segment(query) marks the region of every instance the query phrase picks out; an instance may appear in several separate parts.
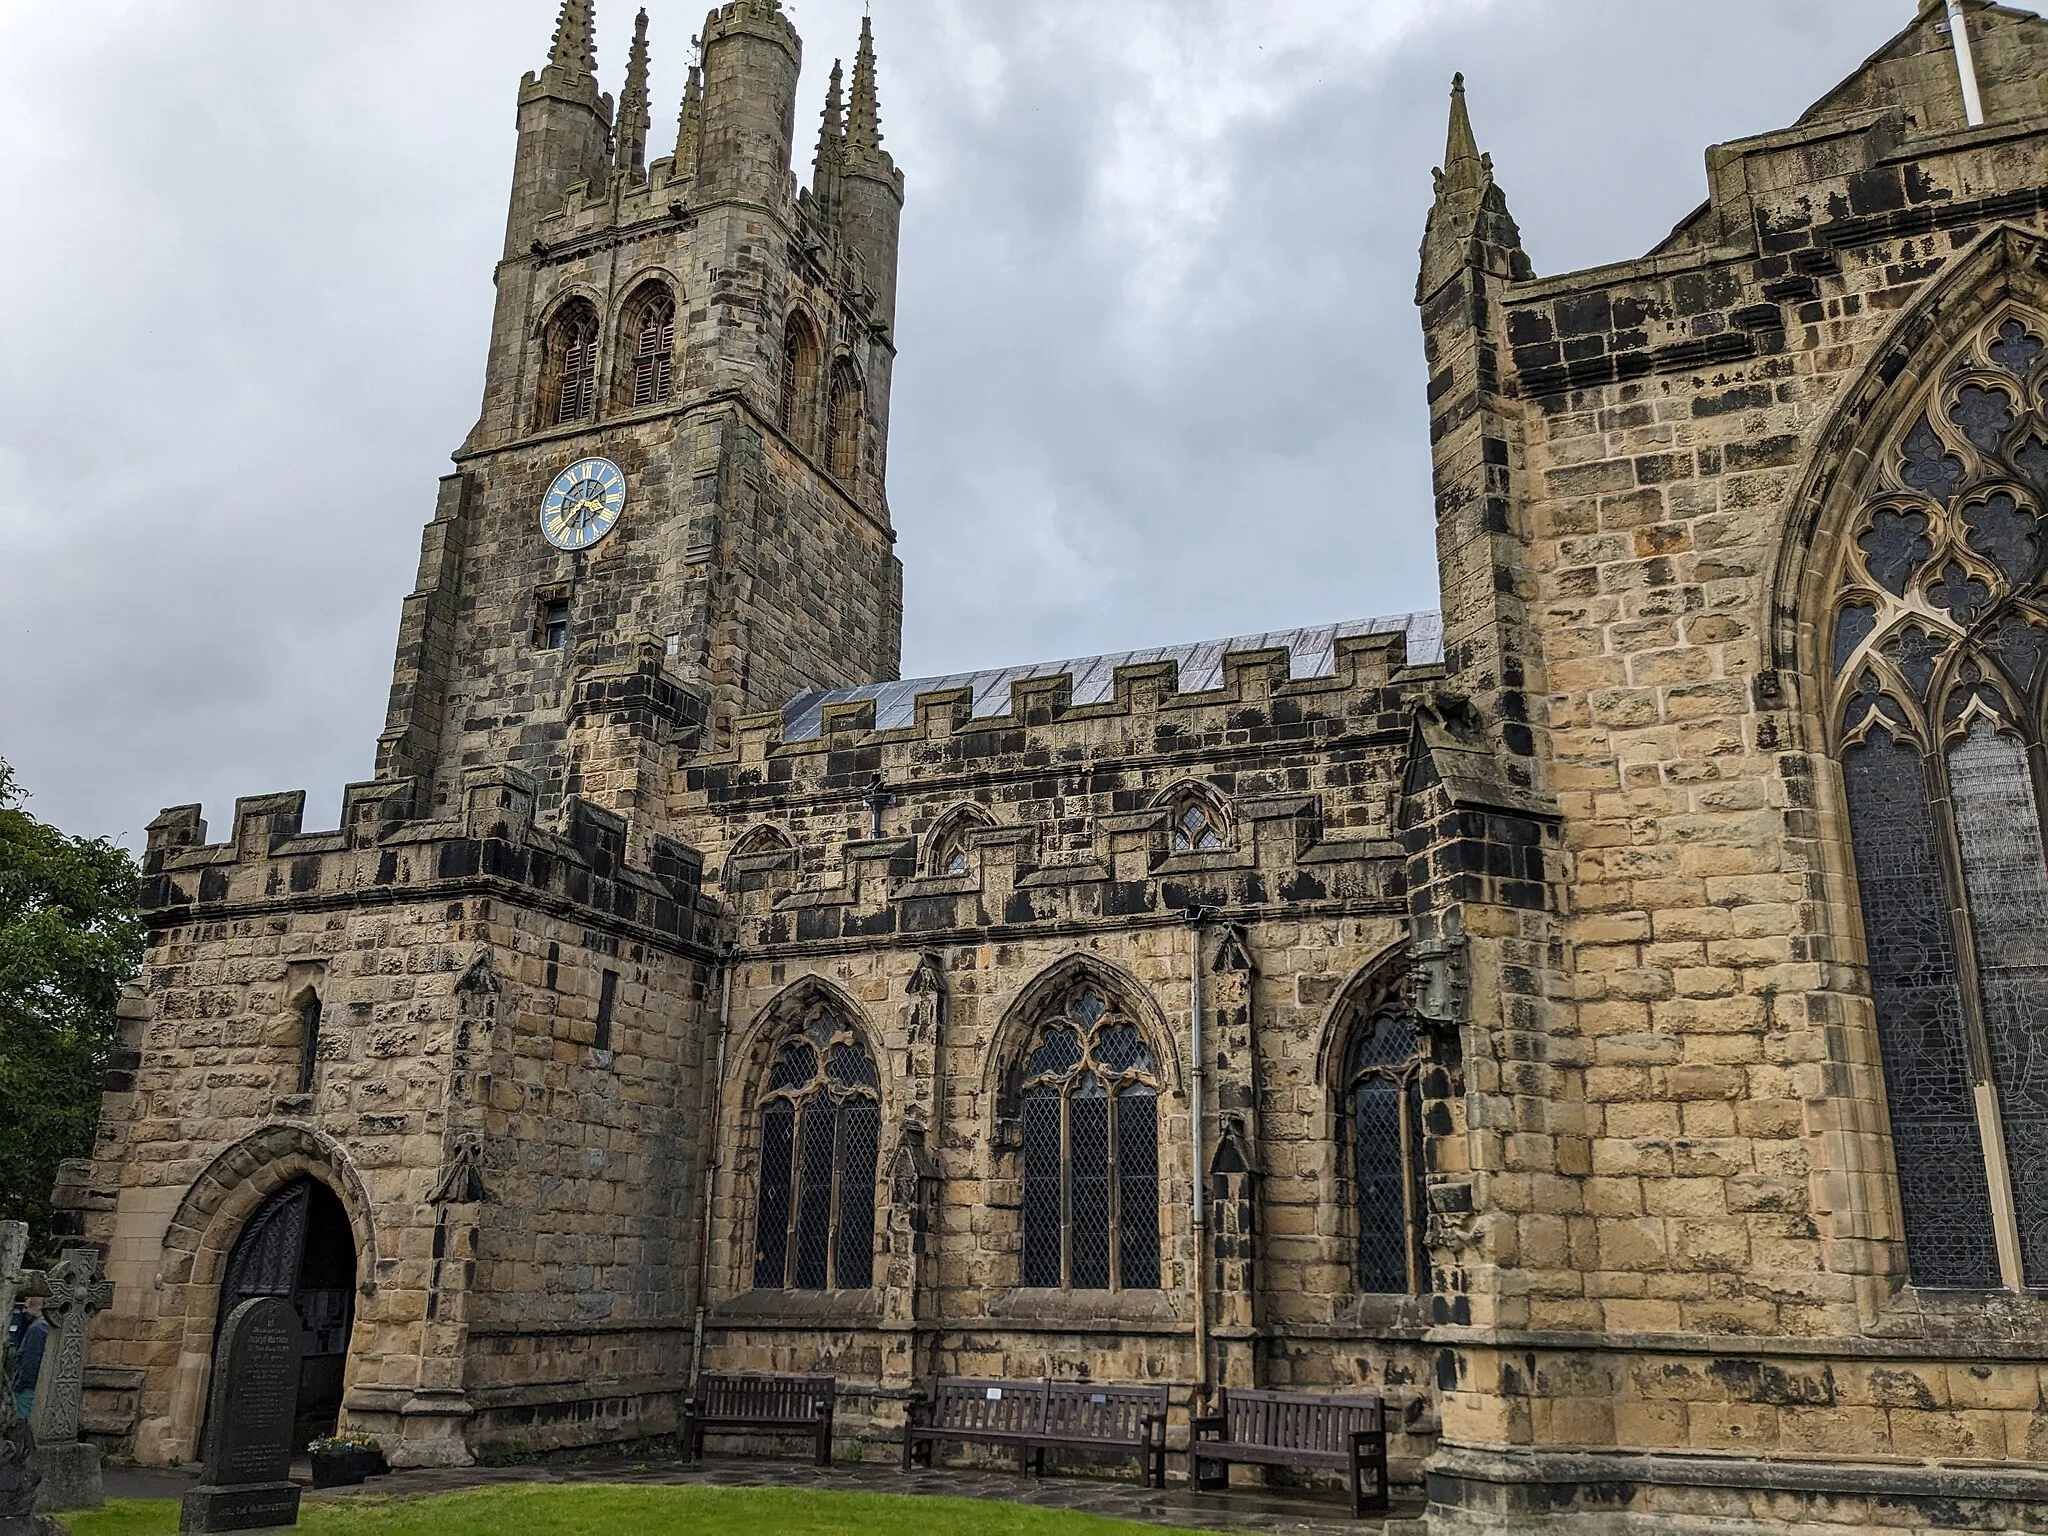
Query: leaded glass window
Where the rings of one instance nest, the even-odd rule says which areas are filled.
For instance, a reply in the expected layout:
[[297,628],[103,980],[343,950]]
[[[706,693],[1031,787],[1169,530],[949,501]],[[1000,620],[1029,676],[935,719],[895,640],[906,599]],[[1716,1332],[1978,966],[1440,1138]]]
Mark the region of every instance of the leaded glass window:
[[879,1076],[864,1042],[830,1008],[813,1009],[782,1041],[772,1059],[760,1107],[761,1167],[757,1205],[753,1281],[756,1288],[851,1289],[872,1285],[876,1171],[880,1126]]
[[1189,794],[1176,801],[1173,810],[1171,846],[1175,853],[1220,851],[1226,846],[1221,818],[1212,805],[1198,795]]
[[2048,1288],[2048,862],[2041,829],[2048,610],[2042,567],[2048,559],[2048,419],[2042,318],[2009,311],[1958,351],[1875,466],[1869,493],[1842,548],[1829,631],[1830,709],[1842,769],[1910,1274],[1922,1287]]
[[1161,1083],[1137,1023],[1112,1007],[1100,988],[1085,980],[1064,990],[1044,1012],[1025,1063],[1022,1106],[1023,1164],[1021,1283],[1028,1287],[1087,1289],[1156,1289],[1160,1283],[1158,1100]]
[[972,831],[990,824],[985,814],[971,806],[963,806],[942,819],[935,825],[930,836],[926,861],[926,872],[933,875],[965,875],[971,871],[967,838]]
[[1410,1016],[1395,1008],[1383,1008],[1360,1020],[1353,1029],[1344,1094],[1344,1115],[1356,1226],[1355,1255],[1359,1290],[1369,1293],[1414,1294],[1423,1288],[1424,1269],[1421,1246],[1423,1167],[1419,1042]]

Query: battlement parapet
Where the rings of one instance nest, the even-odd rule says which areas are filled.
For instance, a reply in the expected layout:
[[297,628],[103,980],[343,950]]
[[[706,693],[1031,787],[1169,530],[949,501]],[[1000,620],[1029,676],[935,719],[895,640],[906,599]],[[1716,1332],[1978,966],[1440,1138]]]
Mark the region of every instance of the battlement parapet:
[[461,816],[434,820],[413,819],[418,787],[412,780],[379,780],[347,786],[339,829],[309,833],[303,829],[304,791],[238,798],[231,838],[210,844],[199,805],[171,807],[150,823],[143,864],[142,913],[153,928],[273,906],[366,904],[442,897],[474,887],[497,888],[543,905],[579,909],[598,920],[631,926],[674,944],[710,947],[715,909],[701,902],[702,858],[696,851],[664,836],[653,836],[645,868],[628,863],[626,818],[581,798],[568,799],[559,833],[534,824],[535,783],[516,768],[473,769],[464,779]]
[[[1328,670],[1299,668],[1302,653],[1283,644],[1244,649],[1189,648],[1194,654],[1115,659],[878,685],[804,696],[779,713],[741,717],[728,752],[689,769],[691,789],[746,782],[829,783],[890,766],[909,771],[952,771],[964,763],[1020,752],[1141,751],[1218,737],[1239,743],[1299,740],[1365,731],[1402,730],[1401,693],[1441,675],[1439,629],[1405,625],[1371,633],[1334,636],[1327,647]],[[1182,692],[1184,677],[1217,683]]]

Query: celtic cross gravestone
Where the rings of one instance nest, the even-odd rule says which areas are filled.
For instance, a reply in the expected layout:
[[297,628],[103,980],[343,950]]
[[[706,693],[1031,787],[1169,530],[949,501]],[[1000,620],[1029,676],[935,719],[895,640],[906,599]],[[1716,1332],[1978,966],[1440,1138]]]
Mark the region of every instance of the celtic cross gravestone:
[[44,1315],[51,1329],[37,1381],[30,1421],[35,1446],[34,1459],[42,1479],[35,1507],[45,1510],[99,1507],[103,1502],[100,1448],[79,1441],[88,1329],[92,1318],[112,1303],[114,1288],[100,1273],[100,1254],[92,1248],[69,1250],[43,1277]]

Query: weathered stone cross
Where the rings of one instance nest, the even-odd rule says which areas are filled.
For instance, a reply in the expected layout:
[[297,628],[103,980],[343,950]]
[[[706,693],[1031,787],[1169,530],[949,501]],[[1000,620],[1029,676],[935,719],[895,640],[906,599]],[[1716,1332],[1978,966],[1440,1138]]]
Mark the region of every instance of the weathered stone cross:
[[39,1375],[30,1421],[37,1445],[46,1446],[75,1441],[79,1433],[87,1330],[93,1317],[113,1303],[114,1286],[99,1274],[99,1254],[93,1249],[76,1249],[64,1255],[44,1276],[47,1293],[43,1312],[52,1329]]

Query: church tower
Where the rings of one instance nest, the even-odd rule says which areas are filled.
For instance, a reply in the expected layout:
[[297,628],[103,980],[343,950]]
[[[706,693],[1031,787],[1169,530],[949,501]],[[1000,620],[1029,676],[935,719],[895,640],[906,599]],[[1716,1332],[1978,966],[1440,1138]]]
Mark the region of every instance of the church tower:
[[670,150],[649,162],[648,19],[640,12],[617,105],[598,85],[592,0],[563,0],[546,66],[520,83],[512,186],[480,415],[441,488],[401,627],[378,779],[412,782],[413,814],[438,815],[459,801],[465,769],[501,765],[531,775],[543,819],[576,795],[628,818],[636,844],[664,828],[670,780],[681,756],[724,740],[736,715],[776,707],[798,691],[894,678],[899,660],[900,578],[884,486],[901,179],[880,139],[873,40],[864,21],[847,115],[836,65],[811,188],[800,190],[790,171],[802,46],[779,0],[732,0],[707,15]]

